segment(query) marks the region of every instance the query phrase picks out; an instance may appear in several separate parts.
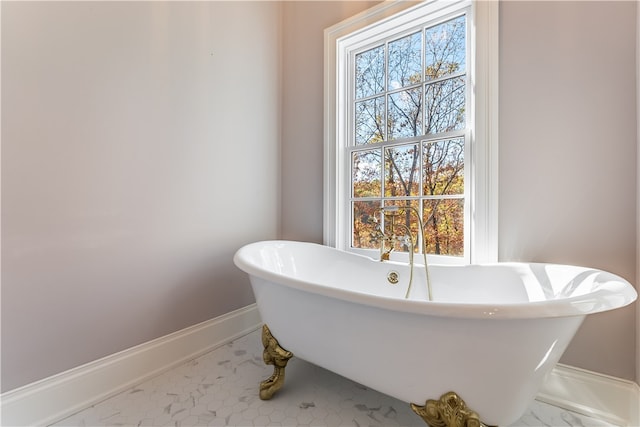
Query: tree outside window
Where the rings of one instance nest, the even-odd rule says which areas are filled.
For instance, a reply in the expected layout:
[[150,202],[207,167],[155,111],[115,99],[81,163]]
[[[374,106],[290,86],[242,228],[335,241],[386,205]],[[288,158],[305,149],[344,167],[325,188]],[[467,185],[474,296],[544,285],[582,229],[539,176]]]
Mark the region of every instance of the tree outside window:
[[[464,180],[467,139],[467,27],[467,18],[464,14],[439,23],[415,29],[408,34],[353,53],[352,141],[347,148],[350,160],[351,214],[351,244],[353,248],[374,249],[380,246],[375,238],[373,216],[380,218],[379,207],[392,205],[412,207],[421,214],[426,236],[426,249],[428,254],[464,256],[465,204],[467,200]],[[385,228],[398,221],[417,235],[418,220],[412,210],[404,210],[395,218],[382,218]],[[409,247],[397,242],[396,251],[408,251]],[[416,244],[415,251],[419,250],[423,244]]]

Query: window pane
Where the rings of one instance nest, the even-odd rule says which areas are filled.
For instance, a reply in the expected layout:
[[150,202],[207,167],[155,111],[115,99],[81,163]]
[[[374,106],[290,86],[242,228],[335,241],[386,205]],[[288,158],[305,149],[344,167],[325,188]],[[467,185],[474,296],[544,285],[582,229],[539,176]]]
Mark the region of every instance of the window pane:
[[401,138],[416,136],[422,134],[422,104],[421,89],[417,88],[396,93],[389,95],[388,119],[389,131],[388,139],[393,140]]
[[357,248],[379,248],[379,241],[375,237],[376,225],[374,221],[372,221],[376,216],[376,212],[380,207],[380,202],[366,201],[352,202],[353,225],[352,223],[352,247]]
[[[419,218],[425,221],[427,253],[458,256],[464,256],[465,171],[466,141],[462,133],[467,125],[466,16],[460,16],[427,28],[416,22],[413,34],[389,35],[370,41],[378,46],[354,55],[350,72],[355,86],[348,99],[353,116],[348,120],[353,146],[347,149],[351,163],[351,238],[353,248],[370,249],[380,248],[380,226],[388,235],[395,234],[395,238],[386,242],[386,249],[407,253],[413,244],[415,252],[420,252],[423,243],[419,241]],[[411,207],[411,209],[380,213],[380,205]]]
[[385,215],[385,232],[389,235],[395,234],[400,237],[407,235],[407,232],[410,231],[412,242],[410,244],[408,239],[401,238],[394,243],[394,250],[400,252],[408,252],[412,243],[415,252],[419,252],[420,245],[419,240],[419,224],[418,220],[419,204],[418,200],[393,200],[389,201],[385,201],[385,206],[392,206],[411,207],[414,209],[406,209],[395,212],[387,212]]
[[392,197],[413,196],[418,195],[419,189],[419,151],[417,143],[398,147],[387,148],[385,151],[385,196]]
[[385,133],[384,126],[384,96],[355,103],[355,144],[360,145],[382,141]]
[[388,60],[389,76],[389,81],[388,86],[389,90],[397,89],[421,82],[422,64],[421,54],[422,48],[422,42],[421,33],[419,32],[400,39],[393,42],[389,43],[389,56]]
[[385,70],[384,45],[356,55],[355,63],[355,97],[358,99],[378,94],[384,90]]
[[465,72],[466,66],[466,44],[465,37],[466,31],[465,27],[466,17],[462,16],[446,22],[432,27],[425,30],[425,80],[430,80],[446,76],[454,73]]
[[458,138],[454,139],[444,140],[423,143],[423,195],[441,195],[464,194],[464,138]]
[[425,129],[425,134],[431,134],[464,129],[465,125],[465,78],[459,77],[438,82],[427,85],[426,92]]
[[423,217],[426,241],[427,253],[432,254],[440,255],[463,256],[464,248],[464,199],[443,199],[439,200],[424,200],[424,208]]
[[381,197],[381,150],[354,152],[352,155],[352,191],[353,197]]

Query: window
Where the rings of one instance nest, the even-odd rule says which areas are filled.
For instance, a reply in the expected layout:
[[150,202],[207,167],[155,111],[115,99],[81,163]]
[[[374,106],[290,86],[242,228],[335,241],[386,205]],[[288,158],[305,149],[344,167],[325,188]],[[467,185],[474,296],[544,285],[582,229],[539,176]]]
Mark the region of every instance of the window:
[[[392,226],[409,228],[417,237],[419,218],[424,223],[426,252],[438,262],[462,263],[497,260],[496,241],[497,193],[496,189],[497,75],[491,67],[497,67],[497,32],[497,7],[493,2],[445,2],[434,0],[398,11],[402,5],[385,3],[367,13],[328,29],[325,34],[325,243],[340,248],[375,256],[381,242],[375,238],[373,218],[377,217],[386,229]],[[395,245],[395,259],[405,259],[409,248],[406,241]],[[384,206],[404,206],[412,209],[381,216],[379,209]],[[413,249],[420,250],[422,243],[418,242]]]

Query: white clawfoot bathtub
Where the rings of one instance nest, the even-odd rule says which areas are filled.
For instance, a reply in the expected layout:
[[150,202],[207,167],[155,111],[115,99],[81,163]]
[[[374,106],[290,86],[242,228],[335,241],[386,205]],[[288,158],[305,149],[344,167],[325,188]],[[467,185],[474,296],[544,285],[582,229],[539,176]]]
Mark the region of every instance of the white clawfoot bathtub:
[[[508,425],[520,418],[534,398],[545,376],[556,364],[586,315],[625,306],[636,300],[637,294],[630,284],[618,276],[595,269],[547,264],[507,263],[461,266],[430,266],[434,302],[426,301],[424,269],[416,268],[411,295],[405,299],[409,270],[405,264],[375,261],[366,257],[315,244],[289,241],[264,241],[243,246],[235,255],[234,263],[249,275],[261,317],[281,346],[300,358],[403,401],[423,404],[428,399],[436,399],[448,391],[455,391],[486,425]],[[395,286],[386,279],[390,271],[397,272],[399,280]]]

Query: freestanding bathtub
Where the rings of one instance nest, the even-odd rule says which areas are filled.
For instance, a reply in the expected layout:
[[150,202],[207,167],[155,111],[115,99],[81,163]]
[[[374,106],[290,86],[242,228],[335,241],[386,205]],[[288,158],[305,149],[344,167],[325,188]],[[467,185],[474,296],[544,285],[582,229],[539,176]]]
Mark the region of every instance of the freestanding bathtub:
[[[370,258],[315,244],[290,241],[263,241],[244,246],[235,254],[234,263],[249,275],[261,317],[281,347],[300,358],[405,402],[420,404],[453,391],[488,425],[508,425],[520,418],[534,398],[545,376],[556,364],[586,315],[626,306],[638,297],[629,282],[613,274],[589,268],[537,263],[500,263],[488,265],[449,266],[430,265],[433,301],[427,301],[424,269],[417,267],[410,297],[405,299],[410,267],[401,263],[375,261]],[[388,279],[389,273],[396,273],[399,282],[394,285]]]

